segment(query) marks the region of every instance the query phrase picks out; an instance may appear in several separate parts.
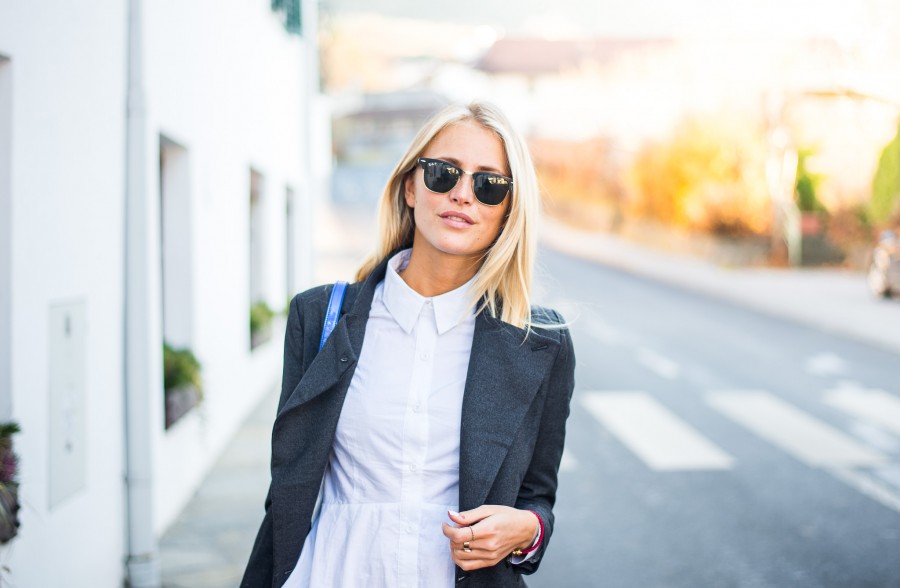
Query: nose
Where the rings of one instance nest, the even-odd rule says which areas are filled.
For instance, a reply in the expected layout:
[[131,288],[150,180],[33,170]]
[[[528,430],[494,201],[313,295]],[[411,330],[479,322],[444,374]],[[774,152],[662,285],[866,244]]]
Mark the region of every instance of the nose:
[[462,176],[449,194],[451,201],[463,205],[468,205],[473,203],[475,199],[474,194],[474,178],[471,173],[463,171]]

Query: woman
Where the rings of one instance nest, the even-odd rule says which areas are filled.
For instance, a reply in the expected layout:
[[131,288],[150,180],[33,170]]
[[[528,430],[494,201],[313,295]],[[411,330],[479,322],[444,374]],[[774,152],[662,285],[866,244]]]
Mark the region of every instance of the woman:
[[286,333],[282,391],[272,437],[272,477],[264,518],[241,586],[340,587],[499,587],[524,585],[520,575],[536,571],[553,528],[553,507],[574,375],[573,343],[557,312],[531,307],[529,298],[539,202],[535,173],[525,144],[496,107],[483,103],[445,108],[424,125],[393,172],[382,196],[378,250],[361,268],[343,303],[341,319],[319,352],[318,348],[332,286],[311,289],[292,300]]

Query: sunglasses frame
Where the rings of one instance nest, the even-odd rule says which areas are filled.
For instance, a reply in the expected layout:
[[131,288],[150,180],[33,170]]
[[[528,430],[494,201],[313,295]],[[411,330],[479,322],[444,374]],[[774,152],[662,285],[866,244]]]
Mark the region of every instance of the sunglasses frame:
[[[486,172],[482,171],[476,172],[469,172],[452,163],[441,159],[420,157],[416,161],[422,168],[424,173],[427,165],[438,163],[457,169],[460,173],[457,177],[456,183],[445,192],[441,192],[431,189],[424,180],[423,175],[423,183],[430,192],[437,194],[446,194],[453,190],[458,184],[463,175],[469,175],[473,177],[473,194],[478,202],[482,205],[492,207],[502,205],[511,192],[514,181],[511,177],[493,172]],[[481,200],[475,190],[475,186],[476,176],[486,177],[496,177],[501,178],[507,181],[508,185],[507,191],[503,198],[496,204],[490,204]]]

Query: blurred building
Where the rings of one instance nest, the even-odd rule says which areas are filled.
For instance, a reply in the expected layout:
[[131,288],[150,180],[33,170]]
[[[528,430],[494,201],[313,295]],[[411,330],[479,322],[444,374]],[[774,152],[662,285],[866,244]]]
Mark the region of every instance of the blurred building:
[[[23,431],[13,439],[19,459],[20,532],[12,542],[0,548],[0,583],[13,586],[88,586],[159,586],[156,541],[182,508],[244,417],[280,380],[283,314],[250,336],[250,306],[262,302],[280,314],[292,294],[309,286],[312,197],[324,187],[330,151],[318,109],[315,25],[315,3],[296,0],[249,0],[237,3],[115,0],[81,2],[8,0],[0,4],[0,421],[17,420]],[[163,343],[191,350],[201,364],[202,400],[196,392],[177,398],[164,392]]]
[[378,202],[389,175],[412,141],[419,129],[428,118],[448,103],[447,99],[432,91],[424,89],[359,95],[334,101],[332,142],[334,146],[335,164],[332,176],[331,196],[333,201],[340,204],[372,206]]

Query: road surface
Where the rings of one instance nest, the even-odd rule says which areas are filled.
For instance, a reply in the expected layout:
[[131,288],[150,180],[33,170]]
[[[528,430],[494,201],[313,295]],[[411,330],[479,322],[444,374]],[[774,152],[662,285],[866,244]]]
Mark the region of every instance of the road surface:
[[540,300],[561,310],[571,323],[578,365],[551,547],[538,573],[526,579],[532,588],[825,587],[900,587],[900,358],[895,354],[700,295],[545,250],[541,252]]

